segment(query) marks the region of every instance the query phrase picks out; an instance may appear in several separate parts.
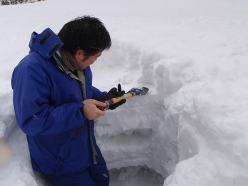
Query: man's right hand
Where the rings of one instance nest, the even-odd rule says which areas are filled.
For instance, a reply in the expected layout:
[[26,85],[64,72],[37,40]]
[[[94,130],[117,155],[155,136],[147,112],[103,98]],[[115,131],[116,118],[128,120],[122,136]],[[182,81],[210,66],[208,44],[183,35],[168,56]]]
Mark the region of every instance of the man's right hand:
[[96,119],[100,118],[100,117],[105,115],[105,111],[100,110],[97,106],[101,107],[105,107],[106,105],[107,104],[99,101],[97,101],[93,99],[88,99],[84,101],[83,100],[84,105],[83,107],[84,113],[84,117],[85,117],[90,120]]

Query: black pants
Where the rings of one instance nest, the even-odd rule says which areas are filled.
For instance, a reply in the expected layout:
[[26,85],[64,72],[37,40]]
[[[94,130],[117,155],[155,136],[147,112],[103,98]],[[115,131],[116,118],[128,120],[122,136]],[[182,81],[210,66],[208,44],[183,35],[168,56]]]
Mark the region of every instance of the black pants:
[[107,169],[106,165],[100,165],[96,164],[81,172],[68,175],[58,176],[60,175],[44,175],[50,182],[53,186],[109,186],[109,173]]

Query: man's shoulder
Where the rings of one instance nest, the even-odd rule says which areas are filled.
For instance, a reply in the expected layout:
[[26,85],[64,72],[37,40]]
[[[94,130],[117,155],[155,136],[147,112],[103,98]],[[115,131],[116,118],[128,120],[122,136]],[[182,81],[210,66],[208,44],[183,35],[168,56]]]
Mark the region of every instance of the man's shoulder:
[[49,71],[49,69],[53,68],[54,64],[53,65],[52,59],[47,60],[45,59],[37,53],[35,52],[30,52],[29,54],[22,59],[16,67],[15,69],[18,70],[24,70],[25,68],[25,71],[35,71],[41,73],[47,71]]
[[45,61],[48,61],[46,60],[39,55],[39,54],[35,52],[31,52],[23,58],[19,63],[17,66],[22,67],[26,67],[35,65],[46,64]]

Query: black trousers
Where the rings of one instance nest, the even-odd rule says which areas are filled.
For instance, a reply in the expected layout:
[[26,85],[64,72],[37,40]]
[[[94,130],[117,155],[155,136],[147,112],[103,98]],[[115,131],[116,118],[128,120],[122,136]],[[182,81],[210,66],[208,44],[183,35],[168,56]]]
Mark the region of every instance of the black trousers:
[[109,186],[109,173],[107,168],[106,165],[95,164],[97,165],[92,165],[92,166],[81,172],[68,175],[58,176],[60,175],[44,175],[50,182],[53,186]]

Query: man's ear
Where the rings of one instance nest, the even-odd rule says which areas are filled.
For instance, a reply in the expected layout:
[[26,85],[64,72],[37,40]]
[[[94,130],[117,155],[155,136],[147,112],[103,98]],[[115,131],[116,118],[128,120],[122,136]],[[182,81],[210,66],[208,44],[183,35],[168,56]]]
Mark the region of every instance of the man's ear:
[[81,55],[84,55],[84,51],[82,49],[78,49],[75,54],[75,56],[74,54],[75,59],[78,59],[83,56]]

